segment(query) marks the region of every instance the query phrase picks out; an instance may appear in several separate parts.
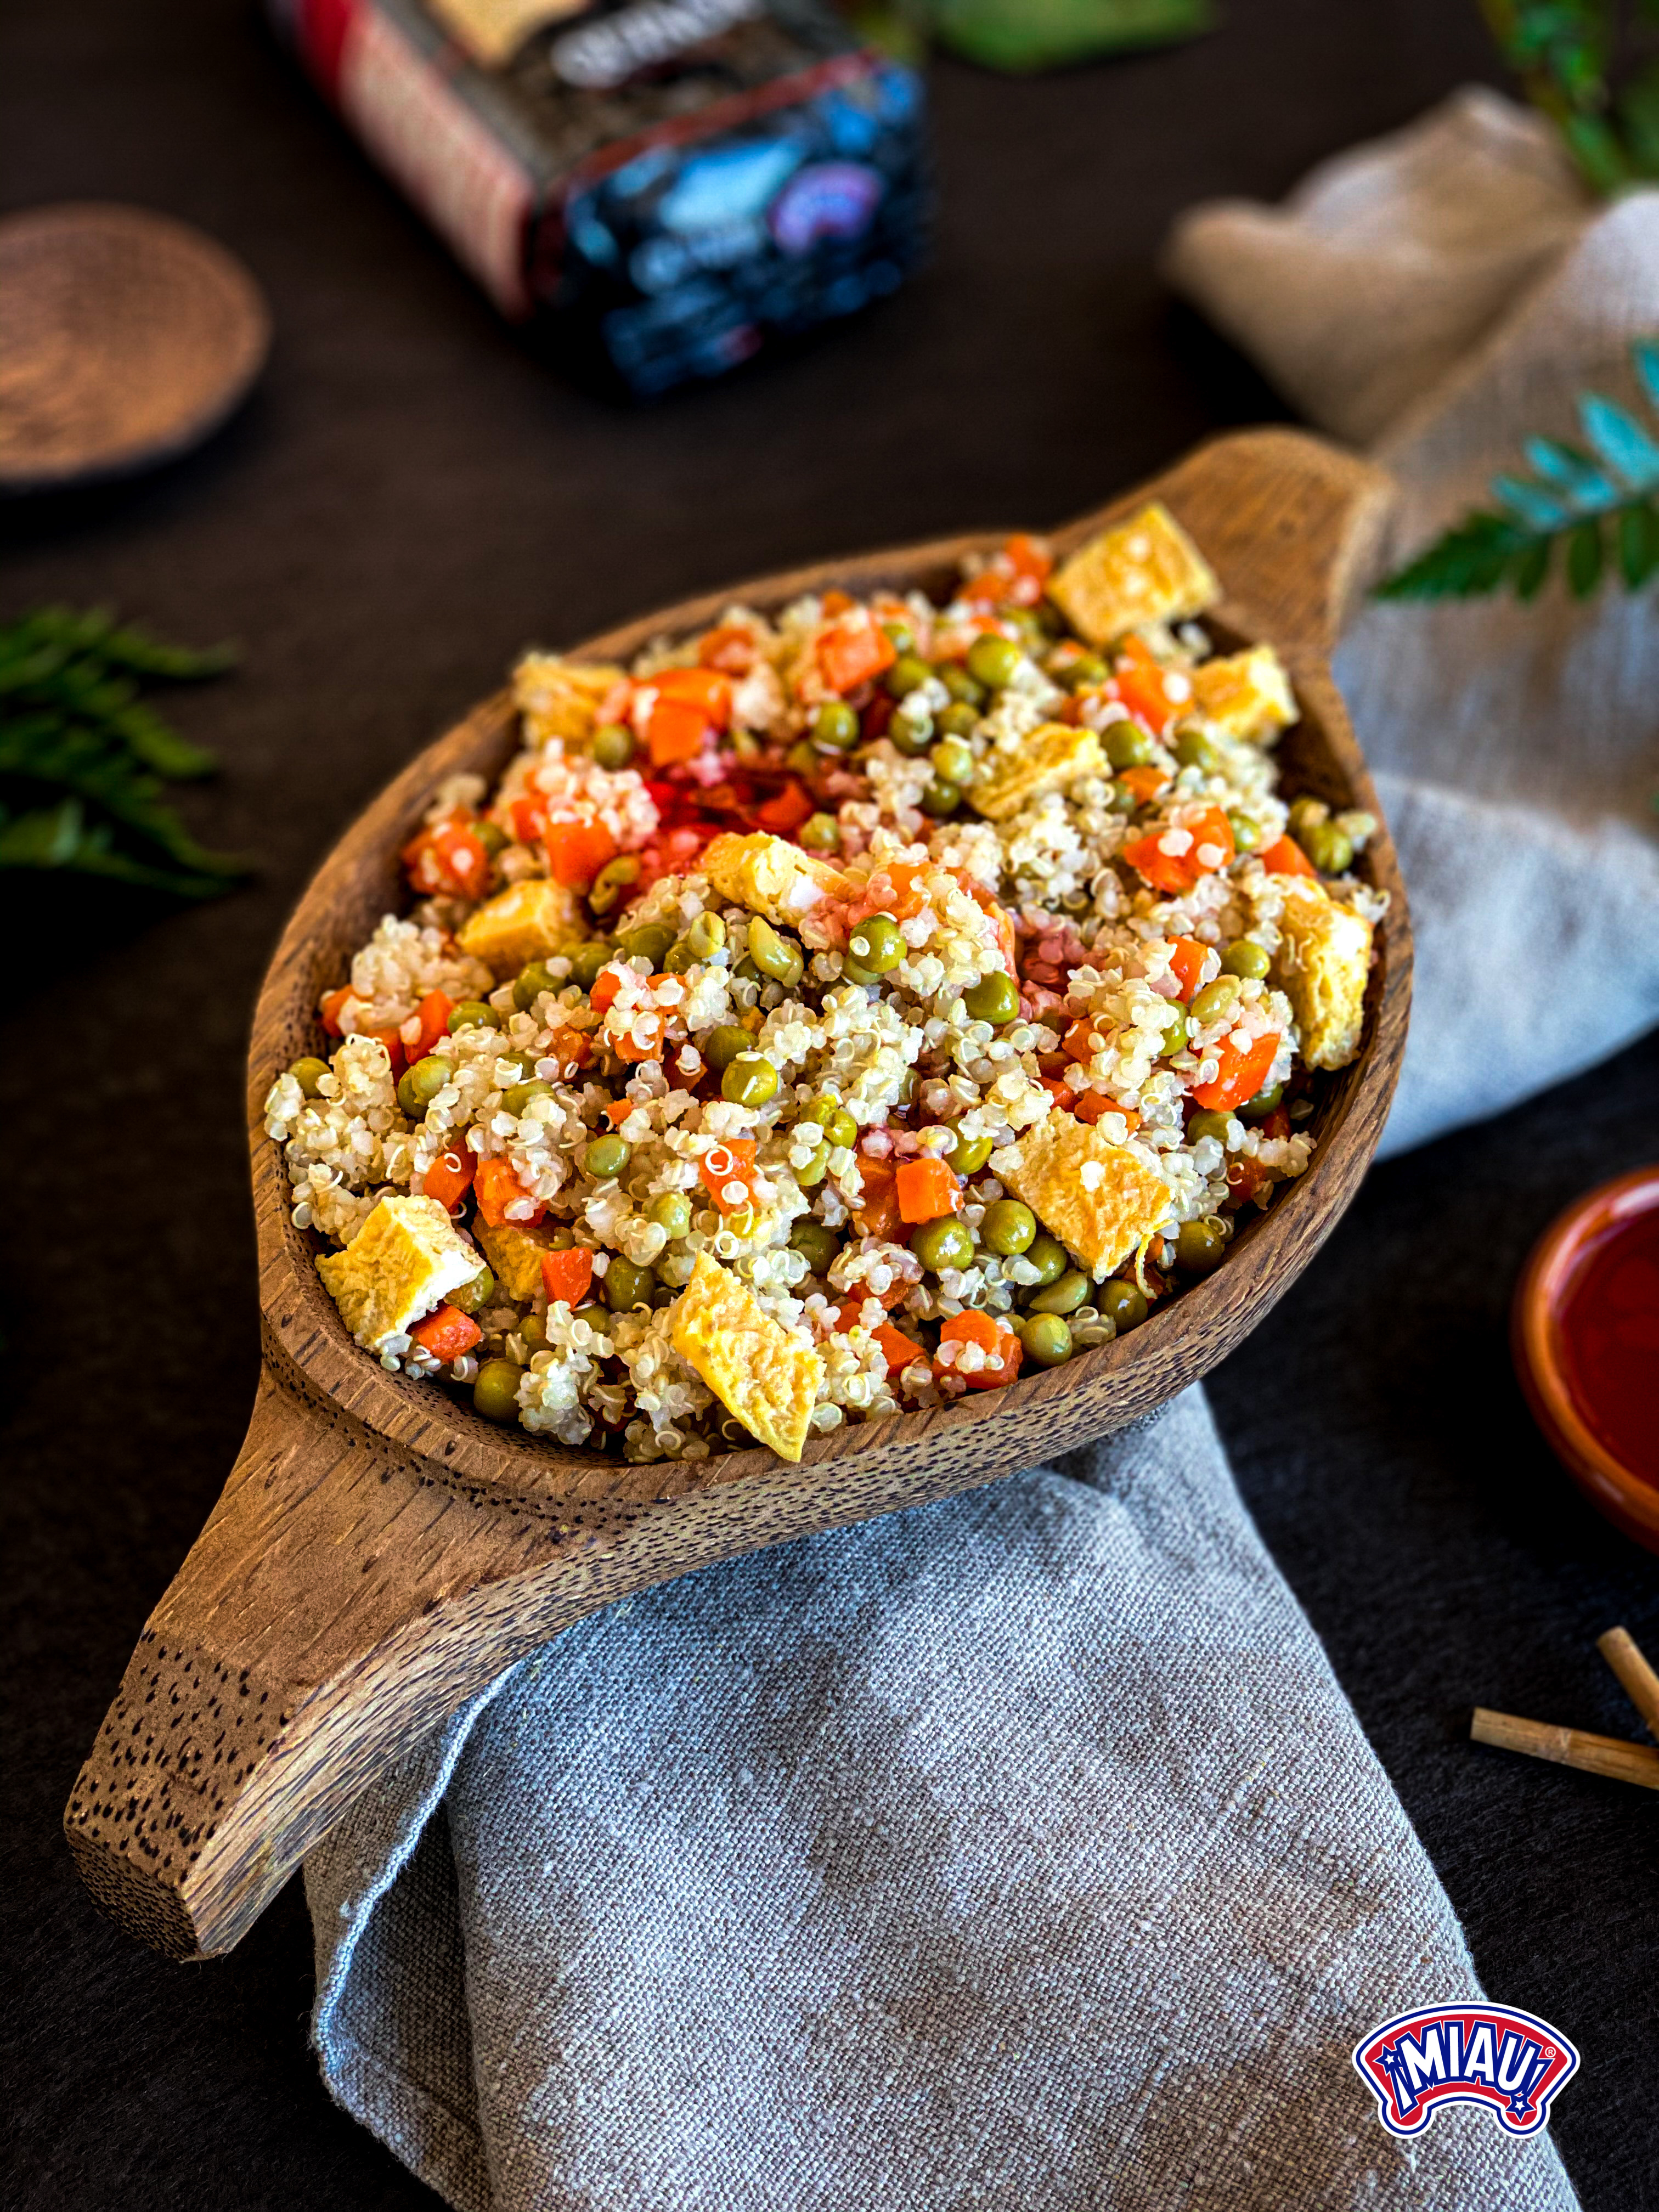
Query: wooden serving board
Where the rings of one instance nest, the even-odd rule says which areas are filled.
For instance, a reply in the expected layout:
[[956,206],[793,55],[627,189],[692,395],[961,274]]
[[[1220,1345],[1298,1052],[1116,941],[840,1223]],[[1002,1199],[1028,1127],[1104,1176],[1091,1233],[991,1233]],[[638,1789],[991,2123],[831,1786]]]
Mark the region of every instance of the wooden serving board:
[[[221,1953],[239,1940],[307,1852],[399,1753],[501,1671],[567,1625],[624,1594],[714,1560],[979,1485],[1139,1419],[1208,1370],[1248,1332],[1309,1262],[1351,1198],[1376,1146],[1398,1072],[1407,1024],[1412,946],[1404,896],[1385,829],[1366,851],[1364,871],[1393,898],[1378,937],[1362,1054],[1322,1091],[1312,1169],[1239,1235],[1224,1264],[1121,1340],[970,1402],[842,1429],[811,1442],[799,1467],[757,1449],[690,1463],[637,1467],[491,1426],[441,1388],[388,1373],[350,1341],[314,1270],[312,1240],[292,1226],[282,1158],[262,1132],[262,1102],[276,1071],[316,1044],[315,1006],[383,914],[404,902],[396,857],[441,777],[467,769],[494,779],[516,746],[514,720],[505,696],[490,700],[419,757],[345,835],[306,893],[271,962],[255,1018],[246,1099],[261,1273],[264,1370],[247,1439],[209,1523],[150,1619],[66,1810],[65,1830],[78,1868],[98,1902],[132,1933],[178,1959]],[[1381,473],[1304,435],[1269,429],[1218,440],[1151,483],[1054,534],[1063,551],[1152,495],[1165,501],[1218,573],[1226,597],[1207,622],[1220,646],[1271,641],[1291,668],[1304,716],[1279,748],[1287,789],[1376,811],[1376,798],[1325,661],[1345,600],[1361,575],[1391,492]],[[735,596],[766,609],[816,587],[945,586],[963,553],[1001,542],[989,532],[835,562],[701,597],[571,648],[601,659],[625,659],[653,635],[706,625]]]

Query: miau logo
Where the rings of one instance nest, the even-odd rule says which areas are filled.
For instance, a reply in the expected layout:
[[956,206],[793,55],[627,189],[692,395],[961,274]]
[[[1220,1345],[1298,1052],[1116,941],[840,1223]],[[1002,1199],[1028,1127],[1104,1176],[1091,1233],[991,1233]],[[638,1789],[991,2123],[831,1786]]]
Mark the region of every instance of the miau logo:
[[1548,2023],[1526,2012],[1478,2003],[1425,2008],[1396,2018],[1372,2032],[1352,2052],[1353,2064],[1377,2099],[1381,2124],[1395,2136],[1410,2137],[1424,2131],[1442,2104],[1469,2103],[1488,2106],[1506,2134],[1521,2136],[1534,2134],[1547,2124],[1552,2100],[1580,2065],[1576,2047]]

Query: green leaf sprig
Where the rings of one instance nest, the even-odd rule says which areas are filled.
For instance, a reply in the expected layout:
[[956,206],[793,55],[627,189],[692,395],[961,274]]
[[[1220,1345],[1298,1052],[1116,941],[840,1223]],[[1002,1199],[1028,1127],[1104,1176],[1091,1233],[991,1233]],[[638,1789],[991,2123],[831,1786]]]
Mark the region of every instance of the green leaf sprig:
[[[1477,510],[1376,589],[1378,599],[1424,600],[1489,595],[1506,585],[1522,600],[1532,599],[1543,586],[1559,546],[1568,588],[1580,599],[1593,593],[1613,562],[1627,590],[1637,591],[1659,569],[1659,441],[1631,412],[1599,393],[1580,394],[1577,408],[1589,451],[1550,438],[1530,437],[1522,447],[1533,475],[1498,474],[1491,480],[1497,510]],[[1638,381],[1650,405],[1659,412],[1659,342],[1641,339],[1631,349]]]
[[1504,58],[1516,72],[1528,100],[1554,123],[1587,184],[1606,194],[1659,174],[1659,44],[1656,40],[1659,0],[1479,0],[1480,9]]
[[166,782],[199,779],[216,766],[213,755],[180,738],[140,696],[140,683],[195,681],[217,675],[234,664],[235,650],[227,646],[200,652],[161,643],[137,627],[120,626],[108,611],[46,607],[0,627],[0,870],[66,870],[192,900],[218,896],[249,871],[246,862],[200,846],[161,796]]

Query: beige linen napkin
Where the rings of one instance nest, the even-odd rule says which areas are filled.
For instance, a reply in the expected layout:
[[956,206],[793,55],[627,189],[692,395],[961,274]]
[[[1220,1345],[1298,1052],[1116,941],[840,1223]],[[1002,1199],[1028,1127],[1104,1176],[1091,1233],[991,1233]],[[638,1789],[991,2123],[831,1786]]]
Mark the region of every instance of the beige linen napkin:
[[[1528,608],[1507,598],[1435,605],[1365,604],[1344,637],[1334,664],[1402,857],[1419,947],[1413,1037],[1383,1150],[1390,1152],[1500,1109],[1604,1058],[1659,1020],[1659,839],[1650,800],[1659,777],[1659,628],[1653,591],[1630,599],[1611,583],[1589,604],[1572,601],[1558,579]],[[1403,488],[1385,556],[1392,566],[1489,496],[1492,473],[1519,467],[1528,434],[1577,438],[1576,395],[1593,386],[1640,410],[1627,356],[1632,337],[1659,334],[1659,191],[1639,191],[1605,207],[1585,200],[1542,122],[1486,91],[1465,90],[1407,131],[1328,162],[1277,210],[1233,201],[1198,208],[1176,226],[1166,270],[1322,428],[1370,446]]]

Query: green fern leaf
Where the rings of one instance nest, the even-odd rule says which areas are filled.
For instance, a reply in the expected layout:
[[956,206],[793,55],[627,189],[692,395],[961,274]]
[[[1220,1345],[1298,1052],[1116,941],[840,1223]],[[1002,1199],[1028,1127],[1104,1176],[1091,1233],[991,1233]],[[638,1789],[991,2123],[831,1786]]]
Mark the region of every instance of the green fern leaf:
[[1620,573],[1627,590],[1637,591],[1659,568],[1659,514],[1645,501],[1626,507],[1620,514],[1618,530],[1618,553]]
[[1585,599],[1593,592],[1601,578],[1604,566],[1605,549],[1601,521],[1592,517],[1578,524],[1568,538],[1566,550],[1566,574],[1570,590],[1577,599]]
[[1659,446],[1630,413],[1601,395],[1592,392],[1582,396],[1577,405],[1586,436],[1604,464],[1632,490],[1647,491],[1659,485]]
[[1531,601],[1541,588],[1547,575],[1554,540],[1547,534],[1531,542],[1515,559],[1512,568],[1512,583],[1517,597],[1524,602]]
[[1505,507],[1523,527],[1533,531],[1561,529],[1575,518],[1569,502],[1528,480],[1501,473],[1492,478],[1492,490],[1502,507]]
[[1541,437],[1531,437],[1524,442],[1523,453],[1536,471],[1563,494],[1572,508],[1578,513],[1616,504],[1619,495],[1614,483],[1581,452],[1562,442]]

